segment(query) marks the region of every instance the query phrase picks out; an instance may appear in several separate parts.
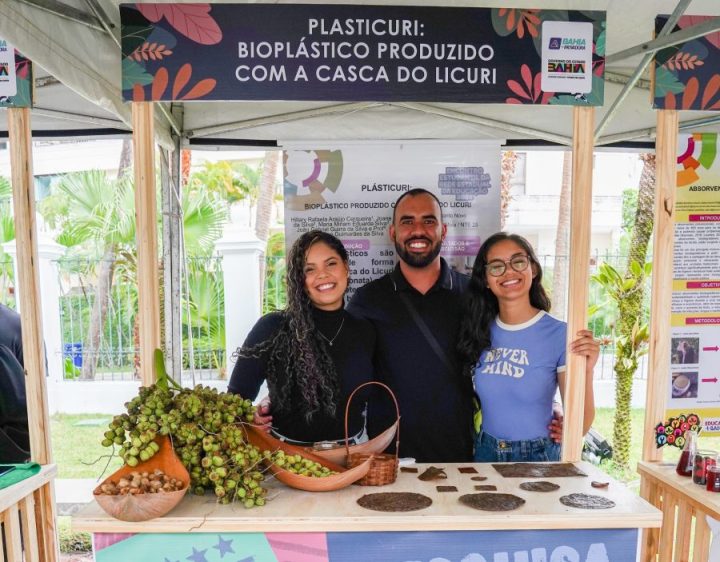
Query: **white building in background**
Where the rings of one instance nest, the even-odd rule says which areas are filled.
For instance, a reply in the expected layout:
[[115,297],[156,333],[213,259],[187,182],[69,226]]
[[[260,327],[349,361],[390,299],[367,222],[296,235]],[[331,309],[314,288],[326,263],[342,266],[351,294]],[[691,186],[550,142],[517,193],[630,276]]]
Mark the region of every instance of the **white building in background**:
[[[554,150],[517,152],[518,156],[514,177],[511,182],[511,199],[505,230],[523,235],[532,244],[539,256],[555,254],[555,244],[563,166],[563,152]],[[593,204],[591,242],[591,253],[602,254],[615,251],[622,231],[622,193],[626,188],[637,188],[643,164],[636,153],[604,152],[595,154],[593,170]]]

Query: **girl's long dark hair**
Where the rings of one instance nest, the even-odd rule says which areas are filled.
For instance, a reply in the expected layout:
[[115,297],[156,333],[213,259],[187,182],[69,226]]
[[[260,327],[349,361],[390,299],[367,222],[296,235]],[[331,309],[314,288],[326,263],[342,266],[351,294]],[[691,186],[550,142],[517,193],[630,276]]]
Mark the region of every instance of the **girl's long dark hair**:
[[490,327],[499,312],[498,300],[487,285],[486,276],[487,255],[492,247],[500,241],[511,240],[520,246],[528,256],[534,273],[529,294],[530,304],[539,310],[550,311],[551,303],[542,285],[542,268],[530,243],[520,235],[503,232],[498,232],[486,239],[480,248],[473,266],[470,283],[466,293],[464,311],[461,323],[457,349],[461,359],[464,373],[471,375],[482,352],[491,347]]
[[[331,416],[335,415],[339,394],[339,378],[326,343],[318,336],[313,317],[313,305],[305,289],[305,265],[307,252],[315,243],[324,243],[337,253],[347,267],[348,255],[341,241],[331,234],[316,229],[301,235],[293,245],[287,257],[287,304],[279,330],[273,338],[252,347],[239,349],[237,355],[247,357],[267,357],[266,377],[274,411],[288,411],[302,407],[308,422],[317,411],[324,411]],[[299,393],[303,403],[292,402],[292,396]]]

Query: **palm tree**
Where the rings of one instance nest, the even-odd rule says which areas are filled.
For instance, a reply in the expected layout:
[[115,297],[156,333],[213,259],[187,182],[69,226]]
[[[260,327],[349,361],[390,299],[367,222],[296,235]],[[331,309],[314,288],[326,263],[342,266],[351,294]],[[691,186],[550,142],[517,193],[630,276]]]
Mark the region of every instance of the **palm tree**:
[[[136,287],[137,277],[134,188],[128,176],[118,180],[112,180],[102,171],[95,170],[68,175],[57,185],[57,192],[47,198],[40,207],[45,219],[56,224],[60,230],[57,242],[72,249],[74,253],[94,260],[100,258],[93,306],[84,346],[87,351],[83,365],[82,379],[92,379],[95,375],[99,350],[114,276],[117,270],[126,283]],[[225,204],[201,189],[183,193],[183,213],[186,253],[190,255],[208,255],[221,234],[226,215]]]
[[84,342],[84,358],[81,378],[87,380],[93,379],[97,368],[98,355],[118,254],[133,251],[135,238],[134,196],[132,185],[128,179],[110,180],[103,171],[93,170],[67,175],[57,186],[58,192],[50,196],[63,202],[59,204],[50,200],[41,207],[47,212],[47,219],[58,223],[60,231],[56,241],[62,245],[79,250],[80,254],[90,258],[100,259],[88,332]]

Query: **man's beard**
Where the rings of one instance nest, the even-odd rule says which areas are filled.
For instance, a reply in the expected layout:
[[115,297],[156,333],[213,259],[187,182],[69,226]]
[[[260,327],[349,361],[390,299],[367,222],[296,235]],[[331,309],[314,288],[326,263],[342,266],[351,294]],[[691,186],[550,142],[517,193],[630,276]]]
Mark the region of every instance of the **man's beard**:
[[407,265],[416,268],[422,268],[427,266],[433,262],[440,253],[442,242],[438,242],[432,245],[432,241],[424,237],[422,238],[414,238],[406,241],[408,244],[415,240],[423,240],[429,242],[430,244],[429,252],[425,254],[417,254],[410,252],[406,249],[404,244],[401,244],[396,241],[394,243],[397,254]]

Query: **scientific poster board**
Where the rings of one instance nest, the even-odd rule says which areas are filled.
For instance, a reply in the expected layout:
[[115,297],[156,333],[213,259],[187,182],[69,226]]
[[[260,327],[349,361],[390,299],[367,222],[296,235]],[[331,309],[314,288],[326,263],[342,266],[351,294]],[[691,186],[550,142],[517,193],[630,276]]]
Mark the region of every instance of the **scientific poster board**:
[[300,234],[312,229],[324,230],[340,237],[350,254],[350,291],[392,270],[395,264],[395,250],[387,235],[394,203],[404,192],[414,188],[424,187],[436,194],[440,200],[448,233],[441,253],[455,269],[469,273],[480,245],[487,236],[500,229],[500,140],[492,141],[422,141],[342,142],[303,144],[284,143],[284,184],[286,245],[288,250]]
[[720,432],[720,160],[717,156],[718,133],[697,133],[680,136],[678,144],[678,159],[674,251],[674,265],[671,324],[670,361],[671,374],[667,390],[669,399],[667,417],[676,417],[681,414],[696,413],[701,417],[703,432]]

